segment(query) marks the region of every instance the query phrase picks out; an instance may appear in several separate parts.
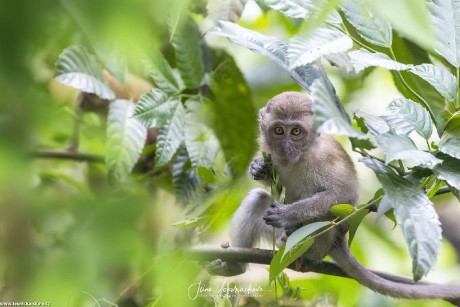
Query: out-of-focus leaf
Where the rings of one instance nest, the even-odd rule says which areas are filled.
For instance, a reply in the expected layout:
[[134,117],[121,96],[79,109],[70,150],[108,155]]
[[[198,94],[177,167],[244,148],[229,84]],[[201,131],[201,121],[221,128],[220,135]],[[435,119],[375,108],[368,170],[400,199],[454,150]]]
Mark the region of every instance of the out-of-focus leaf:
[[314,243],[314,239],[310,238],[306,238],[308,239],[303,240],[296,245],[283,257],[285,248],[285,244],[281,246],[273,258],[270,263],[269,274],[269,281],[270,283],[286,268],[293,262],[307,251]]
[[335,135],[344,135],[359,139],[368,139],[368,136],[353,128],[349,122],[349,118],[345,118],[344,116],[336,106],[334,99],[331,96],[324,83],[323,80],[318,79],[312,86],[311,96],[313,100],[313,110],[315,118],[315,124],[317,132]]
[[156,88],[140,97],[138,104],[135,109],[134,116],[142,124],[147,128],[154,127],[159,127],[165,123],[170,118],[172,113],[179,102],[178,102],[177,98],[170,98],[167,94]]
[[94,94],[103,99],[110,100],[115,99],[115,95],[106,83],[102,72],[102,68],[98,63],[94,55],[89,54],[82,46],[72,46],[62,51],[56,64],[56,74],[55,79],[64,84],[72,87],[81,91]]
[[441,45],[434,49],[449,62],[454,66],[458,68],[460,64],[460,4],[457,0],[428,0],[427,4],[430,14],[430,19],[436,36],[440,44]]
[[383,47],[390,48],[392,44],[392,29],[390,24],[378,16],[373,9],[365,4],[363,0],[345,0],[341,7],[348,20],[356,29],[358,33],[362,38],[371,43]]
[[174,48],[176,63],[183,81],[187,88],[194,89],[199,87],[204,76],[204,68],[202,60],[202,53],[200,45],[200,35],[196,24],[191,18],[187,17],[177,25],[177,27],[174,31],[170,28],[171,36],[171,42]]
[[200,166],[209,167],[213,162],[220,147],[219,142],[212,129],[211,129],[199,121],[193,113],[188,113],[186,117],[185,142],[187,150],[194,168]]
[[431,64],[420,64],[422,65],[417,65],[409,69],[409,71],[417,75],[429,83],[445,98],[449,101],[454,101],[457,96],[457,81],[456,77],[449,72],[446,68],[438,66]]
[[156,50],[147,55],[144,61],[147,71],[153,80],[156,86],[160,89],[167,94],[172,95],[178,93],[180,89],[172,69],[169,64],[160,51]]
[[164,165],[170,161],[179,148],[184,139],[185,116],[185,112],[184,108],[181,103],[177,103],[176,107],[171,117],[166,124],[161,127],[158,134],[157,143],[157,149],[155,158],[156,166],[160,167]]
[[452,158],[447,160],[446,160],[441,164],[436,166],[433,170],[434,173],[439,179],[444,180],[451,186],[460,191],[460,160]]
[[242,13],[247,2],[247,0],[209,0],[207,4],[207,8],[208,16],[212,21],[216,22],[220,20],[235,22],[237,22]]
[[352,63],[358,72],[363,70],[369,67],[376,66],[385,68],[389,70],[408,70],[411,66],[397,62],[393,60],[385,54],[377,52],[373,53],[365,49],[358,49],[360,50],[355,50],[348,53]]
[[303,19],[307,17],[309,13],[314,7],[313,3],[308,0],[264,0],[265,4],[271,8],[282,13],[287,16],[293,18],[301,18]]
[[144,146],[147,134],[146,128],[141,125],[138,120],[132,117],[134,112],[135,105],[131,101],[125,100],[115,100],[109,104],[109,110],[107,128],[107,141],[106,164],[107,164],[109,180],[114,183],[123,181],[132,169],[134,165],[140,157],[142,150]]
[[395,31],[399,33],[403,36],[423,47],[431,51],[437,42],[432,29],[429,24],[428,11],[425,1],[415,0],[407,0],[403,1],[397,0],[389,0],[385,1],[377,0],[366,0],[367,5],[373,7],[380,17],[390,23]]
[[214,173],[208,168],[203,166],[198,166],[197,169],[198,174],[203,181],[207,183],[213,183],[216,181],[216,177]]
[[431,154],[423,151],[418,150],[412,140],[408,137],[404,135],[397,135],[389,133],[385,133],[377,136],[377,141],[384,152],[386,156],[386,164],[396,160],[402,160],[407,163],[408,167],[419,166],[425,167],[431,169],[442,161]]
[[313,233],[320,229],[321,228],[326,226],[330,224],[330,222],[317,222],[306,225],[305,225],[298,229],[290,235],[289,236],[286,242],[284,252],[281,259],[282,261],[288,252],[289,252],[298,244]]
[[197,173],[196,170],[191,167],[191,162],[186,149],[184,146],[179,148],[177,156],[174,161],[172,170],[173,180],[173,184],[176,196],[180,201],[187,203],[192,199],[196,192],[201,182],[200,178]]
[[215,95],[211,107],[213,114],[213,129],[220,142],[223,152],[233,174],[238,175],[245,172],[255,149],[256,129],[256,111],[252,103],[252,98],[247,85],[241,73],[232,58],[225,54],[219,59],[219,63],[223,63],[218,68],[212,75],[210,82],[210,86]]
[[441,231],[439,219],[430,200],[420,189],[407,180],[397,175],[387,168],[382,162],[369,158],[363,158],[362,161],[375,172],[382,186],[385,191],[385,195],[393,208],[396,219],[401,227],[403,234],[409,249],[413,264],[412,271],[415,281],[419,280],[424,275],[425,275],[434,267],[440,247]]
[[439,150],[442,152],[458,159],[460,159],[460,127],[449,131],[445,132],[439,144]]
[[387,109],[395,115],[401,117],[412,125],[419,135],[423,137],[426,141],[430,138],[433,130],[432,122],[429,114],[427,110],[409,99],[404,98],[400,98],[392,101],[389,105]]
[[322,56],[329,54],[337,53],[346,51],[352,47],[353,43],[351,39],[346,35],[338,30],[333,28],[320,28],[311,33],[308,31],[300,33],[299,35],[295,36],[290,40],[287,56],[289,62],[289,66],[291,70],[296,68],[313,62]]

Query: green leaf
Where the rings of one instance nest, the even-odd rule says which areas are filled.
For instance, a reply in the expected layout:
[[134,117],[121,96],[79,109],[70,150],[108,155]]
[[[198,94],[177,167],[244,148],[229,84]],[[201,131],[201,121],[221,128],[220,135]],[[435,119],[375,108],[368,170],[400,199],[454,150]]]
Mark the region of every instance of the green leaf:
[[180,22],[174,32],[171,28],[170,30],[172,36],[171,41],[175,51],[176,63],[185,86],[190,89],[194,89],[199,87],[204,76],[204,68],[202,60],[202,53],[200,45],[200,34],[194,21],[190,18],[187,18]]
[[381,117],[370,114],[360,111],[359,111],[355,113],[355,116],[364,120],[364,124],[365,126],[372,134],[377,135],[384,133],[389,132],[390,128],[387,122],[382,118]]
[[298,258],[304,254],[314,243],[314,239],[308,238],[298,243],[285,257],[283,257],[286,244],[282,245],[273,258],[270,263],[269,274],[269,284],[286,268]]
[[325,85],[323,80],[318,79],[312,86],[311,96],[313,101],[313,113],[314,111],[316,129],[318,133],[324,133],[334,135],[344,135],[360,139],[368,139],[368,136],[353,128],[349,121],[349,118],[344,116],[337,107],[333,98]]
[[449,101],[455,101],[457,97],[457,80],[455,76],[448,70],[444,67],[438,66],[431,64],[420,64],[422,65],[417,65],[409,69],[409,71],[417,75],[429,83],[445,98]]
[[369,212],[369,210],[365,209],[357,211],[353,216],[350,217],[348,221],[349,225],[349,232],[348,245],[351,245],[357,230],[360,224],[364,218]]
[[430,12],[430,19],[436,36],[440,44],[435,50],[450,63],[457,68],[460,66],[460,3],[455,0],[428,0],[427,5]]
[[380,118],[384,119],[387,123],[391,130],[392,129],[397,134],[405,135],[409,135],[414,129],[414,126],[408,121],[403,117],[398,114],[391,114],[393,115],[388,115],[380,116]]
[[365,49],[358,49],[360,50],[355,50],[348,53],[348,57],[349,56],[353,65],[358,72],[363,70],[366,68],[375,66],[384,68],[390,70],[408,70],[411,66],[394,61],[390,57],[385,54],[379,52],[373,53]]
[[207,183],[212,183],[216,182],[216,177],[212,170],[209,169],[209,168],[202,166],[198,166],[197,169],[198,174],[203,181]]
[[352,39],[340,31],[334,28],[319,28],[312,33],[309,31],[305,31],[295,36],[290,41],[287,56],[289,62],[289,66],[291,70],[296,68],[313,62],[322,56],[329,54],[344,52],[350,49],[353,44]]
[[160,167],[164,165],[170,161],[179,148],[181,144],[184,140],[185,118],[185,112],[184,108],[180,102],[178,102],[170,119],[165,125],[161,127],[158,134],[157,143],[157,150],[155,159],[156,167]]
[[337,217],[344,218],[342,217],[346,217],[355,211],[354,207],[348,204],[339,204],[331,207],[329,210],[330,213]]
[[106,165],[107,165],[109,181],[114,183],[123,181],[127,176],[139,158],[145,143],[147,132],[146,128],[141,125],[133,116],[135,105],[131,101],[125,100],[115,100],[109,104],[109,109],[107,127],[107,140]]
[[215,97],[213,101],[210,105],[213,115],[213,120],[212,127],[219,140],[225,156],[231,171],[235,175],[239,175],[245,173],[248,165],[255,150],[257,130],[256,123],[257,114],[253,103],[249,88],[242,74],[239,70],[234,60],[226,54],[222,54],[220,58],[216,58],[216,63],[220,63],[219,69],[215,71],[212,75],[209,83]]
[[436,166],[433,170],[434,173],[439,179],[444,180],[451,186],[460,191],[460,160],[451,158],[445,161],[441,164]]
[[431,154],[423,151],[418,150],[413,141],[408,137],[404,135],[398,135],[389,133],[385,133],[377,136],[377,141],[381,148],[384,152],[386,157],[386,165],[396,160],[402,160],[407,163],[408,167],[420,166],[425,167],[431,169],[442,161]]
[[192,166],[195,168],[199,166],[210,167],[214,160],[220,147],[219,142],[212,129],[201,123],[193,113],[189,113],[186,117],[185,142],[188,153],[192,162]]
[[102,69],[94,55],[90,54],[81,46],[71,46],[63,51],[59,56],[59,58],[56,64],[56,74],[55,79],[60,82],[68,86],[70,86],[80,91],[94,94],[101,98],[101,99],[112,100],[116,98],[113,92],[106,83],[103,74]]
[[405,120],[411,124],[420,136],[422,136],[425,140],[429,139],[433,131],[433,127],[431,119],[429,114],[427,110],[418,104],[413,101],[409,99],[404,98],[400,98],[392,101],[389,105],[387,109],[395,115]]
[[363,0],[345,0],[341,7],[348,20],[356,29],[358,33],[362,38],[371,43],[383,47],[390,48],[392,44],[392,29],[390,24],[386,21],[380,18],[379,17],[372,8],[366,5]]
[[122,84],[125,83],[125,76],[127,72],[127,65],[125,56],[122,51],[122,48],[113,44],[103,45],[103,43],[92,39],[92,45],[98,57],[104,64],[106,68],[110,73],[113,76]]
[[368,5],[373,7],[380,17],[390,23],[394,29],[403,36],[423,47],[431,51],[436,42],[434,34],[429,24],[428,11],[425,1],[415,0],[388,0],[384,1],[378,0],[365,0]]
[[444,153],[449,155],[455,158],[460,159],[460,127],[455,129],[445,132],[439,144],[439,150]]
[[175,77],[172,69],[169,64],[160,51],[156,50],[151,52],[151,56],[147,57],[144,61],[147,71],[153,80],[156,86],[164,92],[170,95],[177,94],[180,90],[179,86]]
[[175,109],[178,103],[177,98],[169,97],[166,93],[156,88],[140,97],[133,116],[138,119],[141,124],[148,128],[153,127],[159,127],[165,124],[168,119],[170,118],[172,113]]
[[176,196],[181,202],[187,203],[194,197],[201,182],[200,178],[195,170],[191,166],[190,159],[186,150],[184,146],[181,146],[178,151],[177,157],[174,161],[172,171],[173,180],[173,184]]
[[440,247],[441,231],[439,219],[433,207],[432,203],[424,193],[416,186],[409,181],[397,175],[388,169],[384,164],[377,160],[369,158],[363,158],[362,161],[375,172],[385,192],[385,196],[393,208],[396,219],[401,228],[411,256],[413,265],[412,270],[415,282],[424,276],[434,267]]
[[313,233],[326,226],[330,224],[330,222],[316,222],[306,225],[305,225],[298,229],[290,235],[289,236],[286,242],[284,251],[281,260],[285,257],[287,253],[291,251],[294,247],[304,240]]

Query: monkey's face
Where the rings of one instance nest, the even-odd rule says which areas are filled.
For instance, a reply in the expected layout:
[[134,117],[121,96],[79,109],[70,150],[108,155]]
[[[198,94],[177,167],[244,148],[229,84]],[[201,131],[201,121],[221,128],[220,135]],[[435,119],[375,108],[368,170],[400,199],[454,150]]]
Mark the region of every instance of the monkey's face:
[[284,165],[289,165],[298,162],[309,142],[310,134],[309,136],[311,130],[308,124],[305,120],[299,120],[285,119],[283,120],[273,120],[271,124],[267,126],[265,132],[267,144],[271,150],[272,159],[277,163]]

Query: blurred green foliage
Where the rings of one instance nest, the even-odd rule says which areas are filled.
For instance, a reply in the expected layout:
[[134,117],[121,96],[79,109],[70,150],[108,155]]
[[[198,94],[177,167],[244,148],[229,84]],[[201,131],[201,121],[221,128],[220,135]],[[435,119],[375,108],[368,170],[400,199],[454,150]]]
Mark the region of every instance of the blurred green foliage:
[[[19,0],[0,2],[0,83],[2,90],[0,106],[0,301],[41,301],[60,306],[214,306],[214,300],[210,297],[191,301],[187,291],[192,284],[201,280],[212,284],[197,263],[188,261],[177,252],[191,244],[199,244],[222,231],[227,238],[226,225],[250,185],[243,173],[255,149],[257,118],[256,109],[263,105],[268,98],[282,91],[300,89],[286,74],[279,71],[272,63],[226,45],[230,55],[221,50],[202,46],[204,71],[216,79],[201,90],[203,106],[196,112],[202,121],[214,129],[222,146],[212,167],[193,175],[201,181],[196,187],[201,194],[187,205],[176,199],[171,168],[155,169],[148,164],[150,151],[145,149],[140,162],[127,180],[116,186],[109,186],[104,163],[55,158],[53,152],[76,153],[68,148],[74,144],[75,124],[79,125],[79,152],[101,157],[105,156],[106,107],[80,114],[75,104],[78,93],[53,80],[55,63],[61,51],[73,44],[92,46],[95,54],[104,55],[113,43],[124,51],[126,64],[115,63],[111,72],[116,78],[129,66],[128,80],[135,78],[150,79],[139,57],[139,51],[161,51],[170,64],[175,63],[178,57],[171,43],[171,27],[164,12],[165,1],[138,0],[134,1]],[[300,298],[312,306],[411,306],[414,302],[390,301],[366,291],[355,282],[330,276],[302,277],[291,279],[291,287],[301,286]],[[244,19],[241,24],[264,33],[277,33],[285,38],[297,33],[301,26],[300,22],[284,17],[261,4],[263,12],[254,19]],[[357,95],[369,72],[351,77],[331,68],[330,77],[335,83],[342,101],[347,102]],[[363,232],[374,232],[373,240],[379,241],[380,248],[392,258],[408,262],[404,248],[381,236],[374,225],[365,225]],[[168,4],[187,12],[185,5],[190,2],[193,17],[201,26],[206,4],[203,0],[192,1],[177,0]],[[354,242],[355,253],[363,263],[372,262],[369,244],[359,231]],[[266,284],[267,278],[262,277],[256,282],[267,290],[267,295],[257,299],[264,305],[274,302],[274,294]],[[171,226],[177,221],[198,221],[196,230]],[[426,95],[440,96],[420,82],[411,81],[416,89],[432,91]],[[443,302],[415,302],[419,306],[445,306]],[[37,151],[50,153],[47,159],[37,158]],[[187,172],[191,165],[185,164],[182,169]]]

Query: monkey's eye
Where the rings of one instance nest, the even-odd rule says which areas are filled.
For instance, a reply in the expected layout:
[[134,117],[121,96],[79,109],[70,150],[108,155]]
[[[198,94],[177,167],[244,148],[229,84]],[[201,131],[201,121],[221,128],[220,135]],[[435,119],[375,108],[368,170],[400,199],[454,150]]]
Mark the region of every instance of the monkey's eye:
[[294,136],[299,136],[301,133],[301,129],[299,128],[294,128],[291,130],[291,134]]
[[274,132],[276,135],[280,135],[284,134],[284,129],[282,127],[278,126],[274,128]]

